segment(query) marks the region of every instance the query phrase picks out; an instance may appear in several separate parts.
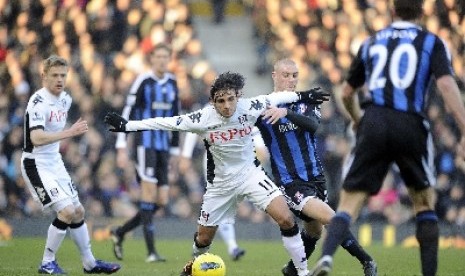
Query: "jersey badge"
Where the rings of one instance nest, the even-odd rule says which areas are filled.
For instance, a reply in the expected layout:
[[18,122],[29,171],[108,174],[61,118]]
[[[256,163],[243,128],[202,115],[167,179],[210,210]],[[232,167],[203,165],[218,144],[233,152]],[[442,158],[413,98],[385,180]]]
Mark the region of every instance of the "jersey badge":
[[244,114],[238,117],[238,119],[239,123],[242,124],[243,124],[248,121],[247,115],[245,114]]
[[39,95],[35,95],[37,96],[33,99],[32,104],[33,102],[34,106],[38,103],[43,102],[43,98]]
[[53,197],[57,197],[59,193],[58,189],[56,188],[54,188],[50,190],[50,195]]
[[193,113],[187,116],[192,120],[193,123],[200,123],[200,119],[202,115],[200,112],[196,112],[198,113]]
[[303,194],[298,191],[297,191],[294,196],[295,200],[300,203],[303,199]]
[[259,110],[263,109],[264,105],[263,103],[258,100],[254,100],[256,101],[251,101],[251,103],[250,110],[255,109],[255,110]]

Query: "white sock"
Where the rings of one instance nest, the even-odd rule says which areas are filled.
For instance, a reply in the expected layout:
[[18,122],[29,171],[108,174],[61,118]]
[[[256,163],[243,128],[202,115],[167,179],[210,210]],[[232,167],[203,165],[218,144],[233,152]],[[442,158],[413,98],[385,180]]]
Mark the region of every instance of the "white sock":
[[195,243],[194,241],[193,248],[193,253],[194,257],[196,257],[204,253],[208,252],[208,251],[210,247],[211,246],[201,247],[203,248],[198,248]]
[[228,253],[231,254],[233,253],[234,249],[236,249],[238,246],[235,235],[235,229],[233,224],[220,224],[218,228],[219,233],[226,244],[228,249]]
[[71,237],[77,246],[80,252],[83,265],[85,269],[89,270],[95,267],[96,261],[91,250],[90,238],[88,231],[87,225],[85,222],[77,228],[69,228]]
[[299,276],[303,275],[307,275],[309,272],[307,266],[307,262],[304,245],[299,233],[291,237],[282,236],[283,243],[295,266],[298,272]]
[[57,252],[60,246],[66,235],[67,231],[58,228],[52,224],[51,224],[48,229],[47,237],[42,262],[44,264],[55,260],[56,256],[56,252]]

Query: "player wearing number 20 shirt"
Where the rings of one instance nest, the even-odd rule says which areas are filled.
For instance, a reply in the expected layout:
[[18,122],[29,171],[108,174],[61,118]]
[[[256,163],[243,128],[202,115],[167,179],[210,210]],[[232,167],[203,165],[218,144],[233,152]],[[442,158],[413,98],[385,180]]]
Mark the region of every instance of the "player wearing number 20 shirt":
[[[418,25],[404,21],[396,21],[386,28],[381,30],[364,42],[352,64],[347,79],[347,83],[354,88],[361,87],[365,82],[369,93],[364,115],[361,120],[357,132],[357,142],[354,154],[355,158],[349,171],[344,185],[347,190],[365,190],[372,194],[376,193],[381,186],[389,165],[393,160],[398,164],[408,186],[417,189],[423,189],[434,184],[434,168],[432,164],[433,145],[428,123],[426,119],[425,106],[432,76],[437,79],[445,75],[453,75],[450,59],[450,55],[443,41],[433,34],[421,29]],[[387,122],[382,124],[377,122]]]

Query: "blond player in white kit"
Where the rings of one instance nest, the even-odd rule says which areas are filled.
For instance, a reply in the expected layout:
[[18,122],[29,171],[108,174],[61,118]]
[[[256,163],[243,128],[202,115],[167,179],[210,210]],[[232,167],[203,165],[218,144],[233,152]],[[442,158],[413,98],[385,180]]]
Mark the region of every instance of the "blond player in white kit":
[[[113,126],[112,131],[121,132],[141,131],[152,129],[161,129],[175,131],[187,131],[196,133],[203,139],[207,153],[207,164],[206,169],[207,187],[204,195],[198,223],[198,230],[194,238],[193,251],[194,256],[198,256],[208,251],[219,224],[228,223],[234,223],[238,203],[244,199],[249,200],[258,208],[268,213],[279,225],[284,245],[297,269],[299,276],[308,275],[307,262],[305,255],[304,246],[300,236],[299,228],[280,191],[274,183],[269,179],[260,163],[256,157],[251,133],[257,118],[270,106],[298,101],[313,102],[327,100],[326,94],[308,92],[304,93],[286,92],[274,93],[251,98],[241,98],[244,84],[244,77],[237,73],[226,72],[218,76],[210,90],[210,105],[202,109],[185,115],[170,117],[161,117],[136,121],[127,121],[116,113],[110,113],[106,115],[105,122]],[[192,260],[184,268],[181,275],[191,275]],[[278,118],[270,118],[271,122]]]
[[83,272],[87,274],[114,273],[120,269],[120,264],[110,263],[95,259],[91,250],[89,233],[84,218],[85,211],[79,200],[76,187],[66,169],[59,151],[59,141],[81,135],[88,131],[87,121],[80,119],[71,126],[65,129],[67,116],[72,102],[70,95],[64,90],[68,69],[68,61],[58,56],[52,55],[44,61],[42,78],[44,87],[35,92],[29,100],[25,114],[24,127],[24,141],[21,168],[24,179],[33,197],[42,204],[44,210],[49,209],[55,211],[57,215],[54,221],[49,226],[43,258],[38,270],[39,274],[66,274],[57,263],[56,254],[68,230],[71,237],[80,251],[83,267]]

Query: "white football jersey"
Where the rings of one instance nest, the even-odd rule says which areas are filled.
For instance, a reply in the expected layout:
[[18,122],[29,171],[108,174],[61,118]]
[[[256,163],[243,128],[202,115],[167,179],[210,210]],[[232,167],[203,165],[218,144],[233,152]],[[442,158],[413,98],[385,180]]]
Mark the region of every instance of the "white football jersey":
[[187,131],[196,133],[203,139],[206,149],[207,159],[206,174],[209,187],[220,187],[224,190],[234,188],[238,182],[243,182],[245,177],[250,170],[257,166],[255,163],[256,155],[255,155],[252,131],[258,118],[267,107],[297,101],[299,98],[297,94],[293,92],[280,92],[259,96],[252,98],[239,98],[236,111],[230,118],[226,118],[220,115],[215,109],[213,105],[209,105],[202,109],[184,115],[171,117],[145,119],[140,121],[129,121],[126,126],[126,131],[131,131],[155,129],[159,129],[175,131]]
[[42,88],[34,93],[29,100],[25,114],[24,123],[24,134],[23,157],[30,158],[36,158],[44,155],[59,154],[59,141],[41,146],[34,146],[30,139],[30,134],[32,130],[40,128],[47,132],[58,132],[64,129],[67,120],[68,112],[71,106],[72,100],[70,96],[67,92],[63,91],[58,97],[50,93],[46,88]]

